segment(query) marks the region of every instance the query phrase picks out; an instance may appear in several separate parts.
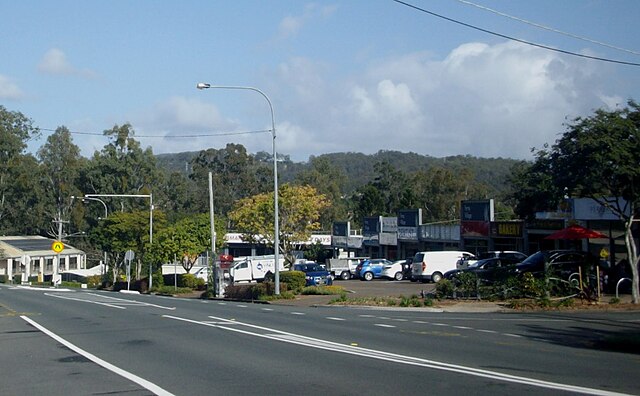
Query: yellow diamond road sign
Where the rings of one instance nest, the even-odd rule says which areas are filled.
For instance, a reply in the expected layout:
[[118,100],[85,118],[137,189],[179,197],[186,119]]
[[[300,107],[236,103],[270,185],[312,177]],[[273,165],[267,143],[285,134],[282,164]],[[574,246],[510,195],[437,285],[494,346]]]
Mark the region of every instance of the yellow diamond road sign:
[[58,253],[62,252],[64,248],[64,244],[60,241],[54,241],[52,245],[52,250],[57,253]]

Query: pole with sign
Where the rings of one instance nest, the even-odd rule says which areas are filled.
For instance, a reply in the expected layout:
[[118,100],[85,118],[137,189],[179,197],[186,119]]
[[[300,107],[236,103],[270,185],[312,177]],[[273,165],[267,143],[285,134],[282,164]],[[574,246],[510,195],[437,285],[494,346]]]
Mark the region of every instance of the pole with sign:
[[127,289],[129,292],[130,288],[130,271],[131,263],[135,256],[135,252],[131,250],[127,250],[125,254],[125,260],[127,264]]

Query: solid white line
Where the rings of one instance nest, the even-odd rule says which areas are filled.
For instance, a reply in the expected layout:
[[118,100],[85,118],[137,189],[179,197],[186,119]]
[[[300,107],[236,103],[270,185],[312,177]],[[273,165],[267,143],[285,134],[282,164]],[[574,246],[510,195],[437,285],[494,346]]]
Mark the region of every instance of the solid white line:
[[47,329],[36,322],[25,316],[19,316],[24,320],[48,336],[52,338],[61,344],[79,354],[99,365],[137,384],[159,396],[173,396],[173,394],[166,390],[136,375],[122,369],[112,364],[105,361],[90,353],[85,351]]
[[226,323],[230,323],[270,332],[265,334],[240,329],[235,327],[227,327],[227,324],[221,325],[168,315],[163,315],[163,317],[195,324],[213,327],[252,336],[285,342],[307,347],[387,361],[468,375],[496,380],[561,391],[574,392],[592,395],[609,396],[631,396],[627,394],[597,389],[552,382],[464,366],[391,353],[341,344],[329,341],[299,335],[265,327],[212,316],[208,317]]

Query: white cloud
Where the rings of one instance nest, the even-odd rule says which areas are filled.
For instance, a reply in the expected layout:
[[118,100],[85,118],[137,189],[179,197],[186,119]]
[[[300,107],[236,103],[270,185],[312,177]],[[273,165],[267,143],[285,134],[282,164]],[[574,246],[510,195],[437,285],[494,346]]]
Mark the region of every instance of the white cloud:
[[591,114],[593,109],[619,102],[619,95],[611,94],[598,64],[515,43],[494,44],[470,43],[459,46],[443,59],[437,60],[430,53],[418,52],[376,62],[360,74],[341,81],[332,81],[328,76],[330,67],[297,58],[279,68],[280,73],[270,86],[274,97],[286,97],[289,105],[280,112],[282,121],[298,126],[292,140],[282,137],[283,149],[278,151],[291,153],[293,158],[301,161],[319,153],[353,151],[369,153],[386,150],[412,151],[437,157],[464,154],[487,157],[531,158],[531,148],[554,142],[565,129],[564,122],[577,116]]
[[56,48],[52,48],[44,54],[44,55],[38,66],[39,71],[47,74],[56,75],[78,76],[84,78],[96,78],[96,73],[87,69],[77,69],[68,61],[65,53],[61,50]]
[[18,100],[24,97],[24,94],[17,84],[13,82],[10,78],[0,74],[0,98],[10,100]]
[[278,29],[280,38],[284,39],[298,34],[298,33],[308,22],[317,18],[325,18],[333,14],[338,7],[334,5],[321,6],[314,3],[310,3],[305,6],[303,13],[299,15],[289,15],[283,18],[280,23]]

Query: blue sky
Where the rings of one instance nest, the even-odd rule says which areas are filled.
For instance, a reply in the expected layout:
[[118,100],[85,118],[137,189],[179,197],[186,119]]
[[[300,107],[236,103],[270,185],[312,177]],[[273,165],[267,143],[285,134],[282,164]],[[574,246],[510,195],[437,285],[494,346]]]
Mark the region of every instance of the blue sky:
[[[564,123],[601,107],[612,109],[632,98],[640,101],[640,67],[591,60],[529,46],[455,24],[389,0],[320,1],[312,2],[283,0],[175,1],[64,1],[0,0],[0,104],[12,111],[20,111],[42,129],[42,138],[28,145],[34,154],[56,127],[65,126],[74,132],[73,139],[87,158],[108,143],[102,131],[129,122],[143,147],[151,146],[155,154],[225,147],[228,142],[244,144],[250,152],[271,151],[271,134],[257,132],[271,127],[268,103],[254,91],[196,90],[196,83],[257,87],[272,100],[275,115],[278,152],[304,162],[312,155],[336,152],[374,153],[380,150],[395,150],[435,156],[463,155],[532,159],[530,148],[553,142],[565,129]],[[635,0],[406,0],[417,7],[508,36],[590,56],[640,63],[640,2]],[[616,49],[536,27],[490,11],[485,8],[627,50]]]

